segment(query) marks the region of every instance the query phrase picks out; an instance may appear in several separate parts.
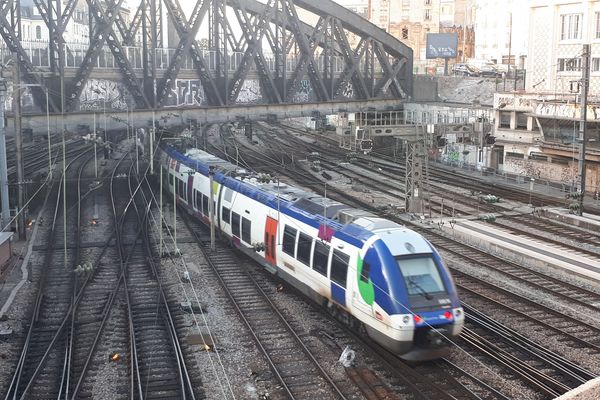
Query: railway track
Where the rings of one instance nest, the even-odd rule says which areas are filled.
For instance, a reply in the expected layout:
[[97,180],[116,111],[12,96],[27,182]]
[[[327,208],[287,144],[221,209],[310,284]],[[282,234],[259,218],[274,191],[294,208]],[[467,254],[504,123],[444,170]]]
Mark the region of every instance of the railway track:
[[[125,153],[112,170],[109,181],[113,221],[102,225],[107,240],[103,243],[89,243],[82,252],[80,227],[84,226],[83,220],[90,218],[95,207],[88,206],[84,214],[79,210],[68,215],[76,228],[68,232],[69,246],[72,252],[71,263],[82,263],[91,267],[74,275],[72,267],[65,272],[60,261],[54,263],[60,270],[52,271],[51,255],[62,250],[62,246],[54,246],[55,238],[61,233],[55,228],[50,229],[53,235],[46,243],[49,267],[41,269],[51,274],[51,278],[42,277],[42,288],[35,307],[33,321],[11,384],[6,393],[5,399],[109,397],[151,398],[164,397],[192,399],[202,395],[200,378],[189,374],[179,332],[181,325],[178,311],[173,312],[160,282],[156,254],[149,240],[147,217],[150,207],[146,202],[138,182],[123,178],[128,176],[132,180],[133,159],[127,166]],[[98,186],[94,186],[83,194],[80,186],[77,191],[80,206]],[[57,199],[55,218],[60,215]],[[41,301],[50,296],[51,302]]]
[[246,326],[249,333],[262,353],[272,372],[283,396],[298,399],[345,399],[349,396],[342,384],[333,380],[321,364],[319,356],[311,351],[310,347],[300,336],[259,285],[254,277],[240,265],[239,258],[233,254],[220,243],[216,243],[216,251],[210,253],[210,239],[202,225],[189,218],[183,218],[190,235],[202,251],[213,274],[225,291],[229,300]]
[[[73,226],[76,222],[73,213],[67,215],[61,214],[72,206],[77,208],[81,205],[78,191],[72,188],[64,189],[62,179],[52,190],[51,196],[54,200],[49,236],[45,243],[44,261],[37,277],[34,273],[33,280],[39,282],[38,293],[33,306],[29,326],[15,370],[5,398],[45,398],[49,395],[58,395],[62,389],[60,376],[62,355],[66,348],[66,343],[62,341],[54,342],[54,334],[60,327],[63,315],[68,312],[73,286],[73,274],[67,259],[69,255],[66,249],[67,243],[74,243],[76,234],[72,232],[65,232],[60,217],[64,216],[66,225]],[[88,151],[80,154],[69,163],[65,173],[72,173],[74,166],[79,163],[75,176],[79,182],[85,166],[93,158]],[[59,237],[68,240],[63,246],[56,248],[55,243]],[[71,206],[63,204],[70,201]]]
[[[522,276],[521,281],[525,284],[531,284],[531,282],[536,282],[540,289],[569,301],[574,302],[579,306],[583,306],[590,308],[589,302],[595,302],[598,298],[598,294],[576,286],[567,284],[562,285],[563,281],[541,274],[527,271],[521,267],[515,269],[516,264],[503,266],[505,267],[500,270],[507,275],[514,274],[514,279],[519,279],[518,276]],[[531,380],[530,377],[524,374],[521,378],[534,387],[538,387],[548,395],[553,391],[558,394],[565,389],[552,384],[552,377],[539,372],[539,381]],[[296,181],[303,182],[302,178],[295,177],[301,173],[287,169],[284,174],[292,176]],[[465,249],[464,245],[452,243],[457,247],[454,252],[463,256]],[[488,258],[482,258],[480,256],[478,261],[480,265],[486,265],[489,261],[489,255],[484,255]],[[508,309],[514,309],[523,306],[513,301]],[[542,313],[545,311],[534,310],[532,301],[528,304],[533,308],[527,308],[528,311]],[[576,348],[581,347],[581,342],[578,343],[568,342]],[[362,204],[362,208],[373,209],[370,204]],[[505,264],[505,261],[497,259],[495,264]],[[474,293],[479,291],[476,284],[472,286]],[[579,324],[581,320],[572,320],[571,324]],[[429,230],[422,233],[428,237],[431,237]],[[252,155],[251,158],[259,159],[260,155]],[[512,368],[518,369],[523,367],[512,366]],[[552,331],[552,326],[548,324],[548,328]],[[341,193],[342,197],[349,197],[342,193]],[[357,202],[355,198],[352,198],[353,202]],[[434,242],[437,248],[439,243]],[[335,189],[329,189],[335,193]],[[393,215],[391,219],[397,219]],[[404,221],[398,221],[401,223],[407,223]],[[562,330],[561,334],[566,334]],[[480,254],[486,254],[481,251]]]

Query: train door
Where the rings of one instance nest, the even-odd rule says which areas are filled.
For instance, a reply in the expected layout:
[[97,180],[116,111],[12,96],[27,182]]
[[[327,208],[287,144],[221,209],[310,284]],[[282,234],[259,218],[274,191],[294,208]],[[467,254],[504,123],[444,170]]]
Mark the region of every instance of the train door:
[[278,220],[267,216],[266,220],[265,229],[264,242],[265,240],[265,259],[273,265],[276,265],[276,240],[278,224]]

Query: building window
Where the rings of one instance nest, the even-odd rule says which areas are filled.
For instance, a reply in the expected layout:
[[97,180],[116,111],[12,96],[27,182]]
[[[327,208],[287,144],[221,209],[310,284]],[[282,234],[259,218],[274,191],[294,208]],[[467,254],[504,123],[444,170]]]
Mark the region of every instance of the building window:
[[431,20],[431,10],[429,9],[425,9],[424,14],[424,20],[427,21]]
[[430,6],[432,4],[431,0],[425,0],[425,4],[426,6]]
[[557,70],[558,72],[573,71],[580,71],[581,69],[581,58],[559,58],[557,64]]
[[561,16],[561,40],[566,40],[581,39],[581,14],[565,14]]
[[36,39],[40,40],[42,38],[41,31],[41,26],[36,26]]
[[600,58],[592,58],[591,63],[591,68],[592,72],[596,72],[600,71]]
[[596,39],[600,39],[600,12],[596,12],[595,15],[595,37]]
[[402,39],[408,39],[408,28],[404,27],[403,29],[402,27]]

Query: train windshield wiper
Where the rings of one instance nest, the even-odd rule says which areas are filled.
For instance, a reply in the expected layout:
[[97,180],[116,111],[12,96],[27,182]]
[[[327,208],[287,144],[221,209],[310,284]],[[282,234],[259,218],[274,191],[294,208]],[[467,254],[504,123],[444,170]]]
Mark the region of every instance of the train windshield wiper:
[[433,297],[419,284],[409,277],[408,280],[409,284],[417,289],[420,293],[422,295],[428,300],[431,300]]

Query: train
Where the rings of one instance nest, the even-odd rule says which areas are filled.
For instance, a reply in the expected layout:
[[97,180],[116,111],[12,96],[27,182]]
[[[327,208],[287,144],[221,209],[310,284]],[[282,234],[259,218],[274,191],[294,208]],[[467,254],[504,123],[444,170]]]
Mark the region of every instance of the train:
[[451,274],[433,245],[421,235],[402,225],[305,190],[284,183],[267,175],[248,171],[202,150],[191,148],[183,150],[162,142],[157,150],[157,161],[167,182],[163,186],[189,214],[207,225],[213,223],[217,232],[234,246],[258,262],[268,271],[284,280],[354,329],[405,360],[420,362],[446,356],[464,326],[464,315]]

